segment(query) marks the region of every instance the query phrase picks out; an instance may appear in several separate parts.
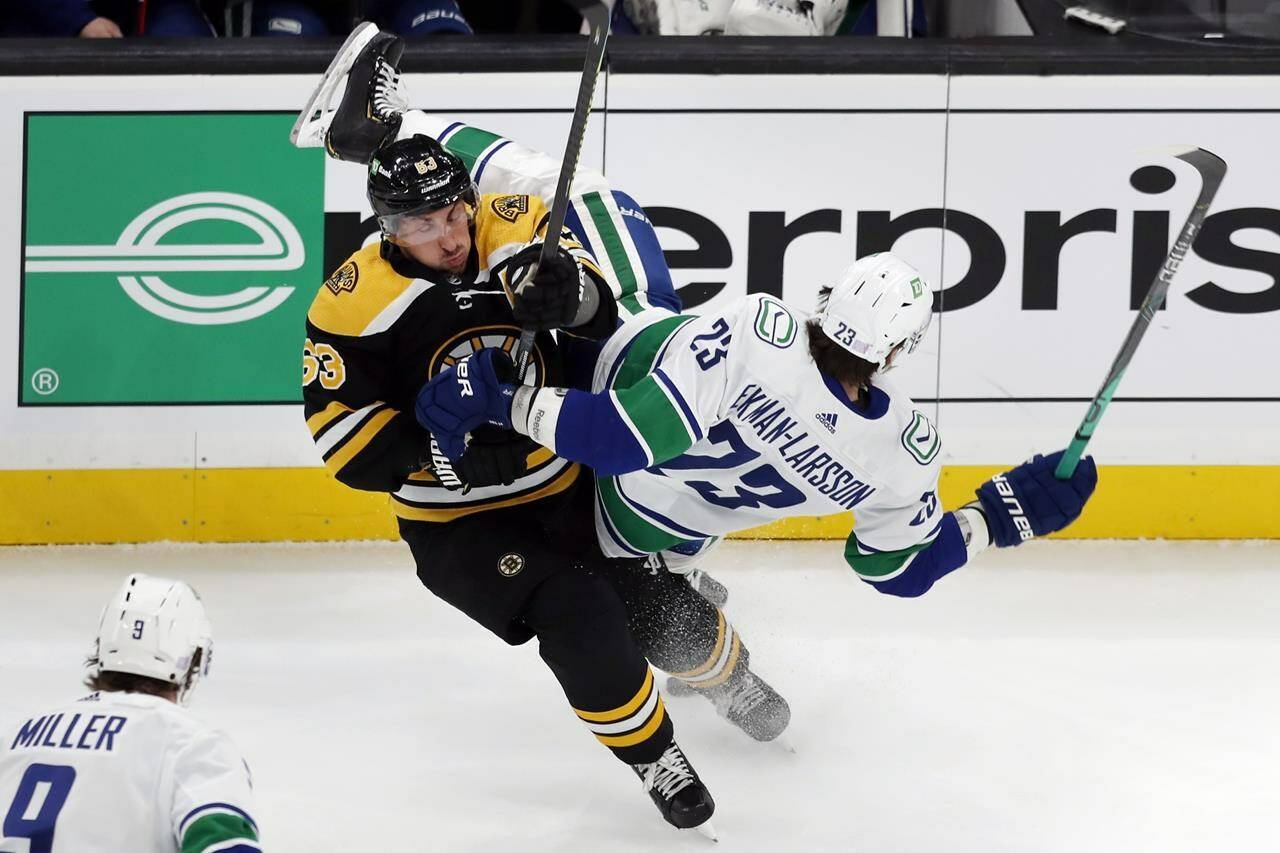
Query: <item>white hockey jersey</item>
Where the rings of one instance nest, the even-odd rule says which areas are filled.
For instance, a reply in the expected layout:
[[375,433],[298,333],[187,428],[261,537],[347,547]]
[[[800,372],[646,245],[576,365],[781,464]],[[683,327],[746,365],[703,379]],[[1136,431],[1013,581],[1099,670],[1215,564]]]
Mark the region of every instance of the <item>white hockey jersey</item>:
[[201,723],[180,706],[161,698],[137,693],[100,692],[29,717],[3,733],[0,748],[0,852],[13,853],[250,853],[260,852],[248,769],[228,736]]
[[[943,514],[936,497],[941,441],[933,424],[907,397],[877,376],[866,408],[852,403],[838,383],[819,373],[807,350],[805,316],[770,296],[756,294],[737,300],[726,309],[694,318],[653,310],[629,320],[607,343],[596,368],[592,390],[609,393],[607,408],[572,391],[557,397],[540,391],[529,411],[529,435],[565,456],[594,465],[598,475],[597,528],[605,554],[618,557],[651,553],[789,517],[854,511],[856,526],[845,553],[856,571],[879,580],[936,537]],[[625,423],[628,440],[609,442],[611,419]]]

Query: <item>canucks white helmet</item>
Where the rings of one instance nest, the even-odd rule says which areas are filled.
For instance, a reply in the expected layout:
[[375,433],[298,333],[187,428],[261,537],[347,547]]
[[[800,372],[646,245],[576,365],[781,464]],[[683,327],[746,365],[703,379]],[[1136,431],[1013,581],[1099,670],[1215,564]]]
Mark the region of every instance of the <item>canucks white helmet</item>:
[[906,354],[914,351],[924,336],[932,317],[932,292],[920,273],[904,261],[887,251],[860,258],[844,270],[817,314],[823,332],[843,348],[862,359],[881,365],[899,345],[905,345]]
[[179,689],[178,700],[185,705],[197,681],[208,672],[212,655],[211,628],[199,595],[184,581],[131,573],[104,609],[92,657],[96,673],[106,671],[139,675],[173,684]]

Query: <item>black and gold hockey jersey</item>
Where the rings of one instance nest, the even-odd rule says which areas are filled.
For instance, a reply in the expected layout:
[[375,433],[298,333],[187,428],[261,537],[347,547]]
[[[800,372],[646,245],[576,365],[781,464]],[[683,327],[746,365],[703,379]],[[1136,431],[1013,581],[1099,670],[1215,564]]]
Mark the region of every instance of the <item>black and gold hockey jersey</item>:
[[[505,266],[511,257],[545,228],[546,208],[540,198],[520,195],[483,195],[477,206],[470,259],[462,274],[427,269],[390,246],[369,245],[352,255],[320,288],[309,310],[303,360],[304,409],[307,425],[327,468],[338,480],[356,489],[391,492],[394,513],[404,519],[439,523],[481,511],[534,501],[565,491],[579,475],[579,467],[531,443],[527,473],[513,484],[449,490],[428,469],[430,436],[417,422],[412,409],[418,391],[433,375],[479,348],[499,346],[512,352],[520,334],[505,287]],[[563,373],[553,336],[543,332],[537,338],[526,381],[555,384]],[[604,306],[588,329],[574,330],[593,338],[612,333],[617,313],[606,286],[600,286]],[[604,279],[590,254],[565,231],[561,242],[599,282]]]

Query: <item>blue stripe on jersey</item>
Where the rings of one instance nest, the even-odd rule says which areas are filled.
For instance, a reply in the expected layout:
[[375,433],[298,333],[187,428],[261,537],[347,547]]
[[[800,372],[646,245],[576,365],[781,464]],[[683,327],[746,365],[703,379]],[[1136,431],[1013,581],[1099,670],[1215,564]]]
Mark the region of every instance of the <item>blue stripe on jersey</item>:
[[207,811],[224,810],[237,814],[250,824],[256,833],[259,831],[256,823],[247,812],[231,804],[219,802],[203,804],[195,808],[184,817],[179,825],[179,835],[185,833],[187,826],[194,818]]
[[677,404],[694,436],[695,443],[703,438],[703,433],[690,407],[674,384],[662,370],[658,369],[653,374],[655,378],[668,392]]
[[615,544],[623,551],[638,556],[647,556],[647,553],[636,549],[625,540],[614,526],[603,504],[603,500],[600,494],[599,483],[597,479],[596,488],[596,509],[597,517],[601,519],[608,534]]
[[706,539],[710,534],[699,532],[678,523],[654,509],[645,506],[626,495],[622,487],[622,481],[620,477],[613,477],[613,483],[619,496],[630,509],[654,523],[667,529],[671,534],[686,537],[690,539]]
[[262,853],[262,848],[255,844],[247,842],[240,842],[231,847],[222,847],[218,848],[218,853]]
[[444,145],[446,140],[452,133],[466,126],[461,122],[453,122],[446,127],[441,133],[437,139],[440,144]]
[[510,144],[510,140],[504,140],[501,143],[491,149],[480,162],[477,166],[473,174],[473,180],[478,184],[485,168],[490,159],[499,151],[504,147]]
[[[682,310],[681,302],[675,290],[662,248],[652,224],[644,216],[642,207],[627,194],[613,190],[612,196],[622,215],[628,235],[641,261],[645,282],[638,289],[652,306],[666,308],[676,313]],[[633,210],[639,215],[626,215],[626,210]]]

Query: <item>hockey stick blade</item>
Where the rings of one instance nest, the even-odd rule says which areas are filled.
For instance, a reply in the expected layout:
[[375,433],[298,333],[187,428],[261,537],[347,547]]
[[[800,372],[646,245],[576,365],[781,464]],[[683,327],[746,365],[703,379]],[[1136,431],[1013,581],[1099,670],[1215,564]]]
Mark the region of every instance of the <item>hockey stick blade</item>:
[[1227,170],[1227,165],[1220,157],[1204,149],[1195,147],[1180,147],[1170,152],[1177,158],[1194,167],[1201,177],[1201,189],[1194,206],[1168,255],[1150,286],[1138,313],[1100,389],[1094,397],[1076,433],[1055,470],[1055,477],[1066,480],[1072,476],[1097,425],[1110,402],[1156,312],[1165,299],[1171,282],[1182,261],[1190,250],[1202,227],[1210,205],[1220,186]]
[[[588,47],[574,111],[554,197],[537,266],[541,265],[553,257],[559,248],[559,236],[563,229],[569,202],[570,187],[574,177],[591,109],[591,105],[608,38],[610,13],[608,7],[599,2],[575,2],[589,26]],[[535,337],[534,330],[523,329],[516,347],[517,375],[522,382],[527,371]],[[527,286],[536,271],[536,267],[528,275],[522,287]]]

